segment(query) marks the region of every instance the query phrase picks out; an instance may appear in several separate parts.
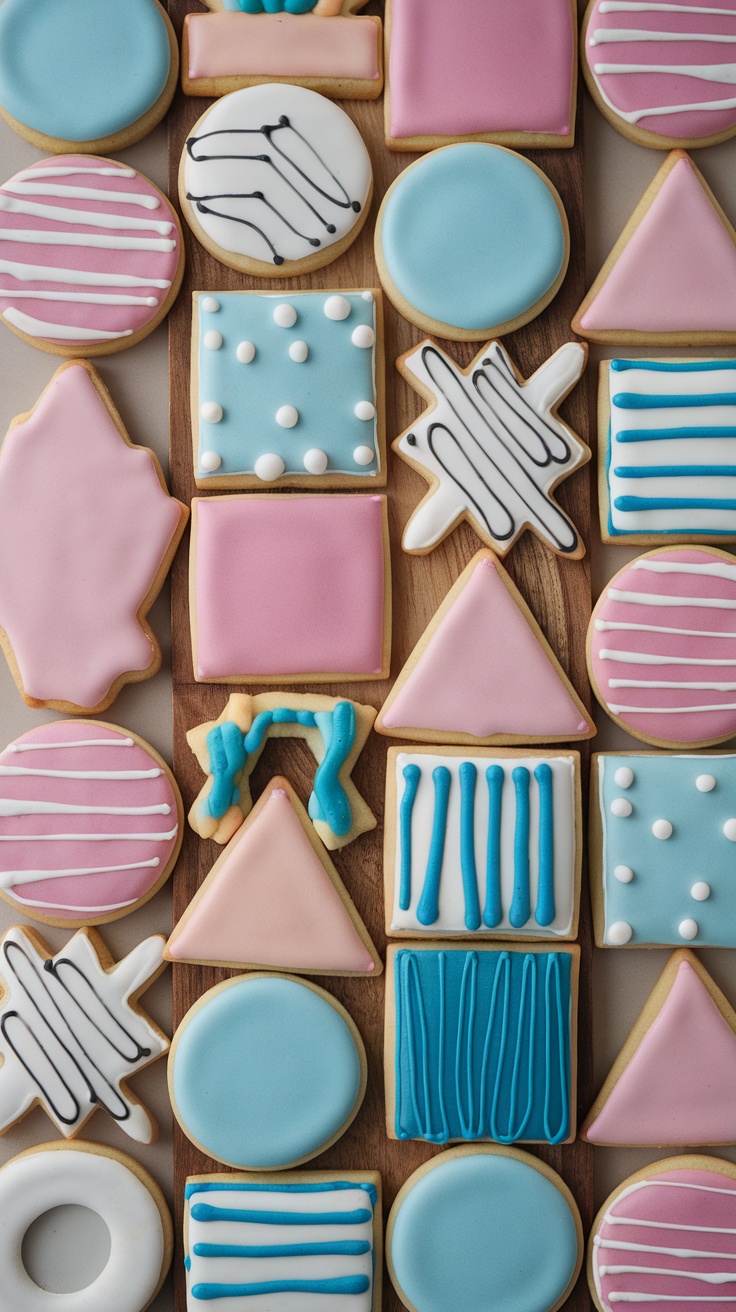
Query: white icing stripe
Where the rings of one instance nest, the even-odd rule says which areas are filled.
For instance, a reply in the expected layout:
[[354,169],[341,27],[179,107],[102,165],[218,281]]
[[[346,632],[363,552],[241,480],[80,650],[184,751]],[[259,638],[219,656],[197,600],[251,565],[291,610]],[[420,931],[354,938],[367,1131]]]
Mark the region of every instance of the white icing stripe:
[[632,64],[610,63],[595,63],[594,72],[601,75],[612,74],[631,74],[644,73],[671,74],[724,84],[736,82],[736,64],[700,65],[672,65],[637,63]]
[[15,894],[13,899],[24,906],[41,908],[47,910],[59,910],[76,913],[80,915],[103,914],[123,909],[125,907],[134,905],[139,899],[132,899],[113,904],[90,906],[80,906],[65,904],[57,904],[29,899]]
[[130,230],[153,231],[167,236],[172,230],[173,226],[172,222],[149,219],[126,215],[118,215],[46,205],[5,195],[0,191],[0,211],[52,220],[59,223],[77,224],[116,230]]
[[133,738],[112,738],[59,741],[50,743],[33,741],[29,743],[18,742],[10,744],[6,750],[12,752],[20,752],[74,748],[103,747],[124,747],[128,748],[134,746]]
[[731,1260],[736,1261],[736,1252],[732,1253],[686,1248],[678,1248],[655,1245],[650,1245],[629,1241],[607,1239],[595,1234],[593,1241],[594,1247],[617,1251],[648,1252],[685,1259],[690,1258],[701,1258],[705,1260]]
[[[158,197],[145,193],[136,193],[118,192],[114,190],[49,184],[36,185],[33,181],[15,178],[3,185],[3,191],[29,195],[41,195],[133,205],[150,210],[161,208]],[[25,178],[30,178],[26,173]]]
[[36,168],[30,168],[16,175],[17,180],[33,179],[41,177],[56,177],[65,176],[88,175],[124,177],[135,177],[135,169],[120,166],[116,167],[110,166],[99,167],[85,166],[45,166]]
[[608,683],[611,688],[635,687],[642,688],[685,689],[722,691],[720,692],[736,691],[736,682],[678,681],[645,680],[625,679],[609,679]]
[[643,715],[662,714],[681,714],[711,712],[720,712],[726,710],[736,710],[736,703],[700,704],[695,704],[691,706],[665,707],[661,706],[647,707],[618,705],[611,703],[608,708],[615,714],[627,713]]
[[177,826],[169,831],[154,832],[104,833],[94,834],[78,833],[0,835],[0,842],[51,842],[55,841],[72,842],[142,841],[165,842],[174,839],[177,833]]
[[132,329],[114,332],[55,323],[39,320],[11,306],[3,312],[3,318],[30,337],[59,340],[87,341],[117,340],[132,335]]
[[696,666],[714,666],[719,667],[736,665],[736,659],[699,659],[695,657],[679,656],[672,656],[639,652],[618,651],[609,649],[602,649],[599,653],[600,659],[629,664],[675,665]]
[[615,106],[606,95],[600,83],[598,83],[598,90],[601,97],[609,108],[623,120],[634,124],[639,122],[642,118],[664,116],[697,111],[719,111],[736,108],[736,98],[732,98],[710,101],[703,101],[677,105],[655,107],[626,112]]
[[69,814],[132,815],[169,814],[172,808],[166,803],[140,807],[117,807],[89,806],[28,799],[10,799],[0,798],[0,816],[7,817],[36,814]]
[[685,1302],[706,1303],[736,1302],[736,1296],[726,1296],[706,1295],[698,1296],[670,1295],[646,1293],[634,1293],[619,1291],[613,1291],[608,1294],[609,1301],[614,1302],[673,1302],[680,1303]]
[[631,592],[614,588],[610,588],[607,595],[611,600],[624,602],[630,604],[637,604],[649,606],[706,608],[721,609],[736,609],[736,600],[712,597],[687,597]]
[[736,35],[714,34],[698,32],[682,32],[654,31],[646,29],[612,29],[595,29],[590,39],[590,45],[595,46],[602,44],[647,41],[678,42],[698,42],[720,44],[736,44]]
[[75,779],[98,780],[136,780],[160,778],[164,773],[162,769],[157,767],[147,770],[115,771],[74,771],[47,769],[41,769],[30,767],[0,765],[0,776],[32,776]]
[[7,888],[12,886],[38,882],[60,878],[92,875],[156,867],[160,865],[160,858],[156,858],[134,863],[94,867],[90,868],[80,868],[2,871],[0,875],[0,886]]
[[715,7],[702,7],[698,5],[683,5],[672,3],[656,2],[648,0],[602,0],[598,10],[602,14],[621,12],[647,12],[690,13],[701,15],[726,16],[736,17],[736,9],[723,9]]
[[601,1276],[617,1274],[668,1275],[678,1279],[690,1279],[709,1284],[726,1284],[736,1282],[736,1272],[710,1272],[704,1273],[677,1269],[620,1264],[612,1265],[599,1265],[599,1272]]
[[135,275],[104,273],[39,265],[0,259],[0,274],[6,274],[23,281],[36,281],[59,282],[67,284],[130,287],[152,287],[167,289],[171,286],[170,280],[148,278]]
[[171,252],[176,248],[176,241],[172,239],[73,233],[64,231],[53,232],[33,229],[0,229],[0,241],[7,241],[22,244],[33,244],[57,246],[68,245],[92,248]]
[[719,631],[697,630],[619,621],[607,621],[596,618],[595,629],[600,632],[615,631],[640,631],[676,635],[732,639],[736,639],[736,632],[725,632]]
[[159,298],[153,297],[139,297],[131,295],[121,294],[58,292],[38,290],[34,291],[7,289],[0,289],[0,294],[11,300],[29,299],[71,303],[109,304],[113,305],[156,306]]
[[687,574],[717,577],[736,583],[736,564],[732,565],[722,562],[713,563],[705,565],[642,558],[631,563],[631,568],[647,572],[667,574]]

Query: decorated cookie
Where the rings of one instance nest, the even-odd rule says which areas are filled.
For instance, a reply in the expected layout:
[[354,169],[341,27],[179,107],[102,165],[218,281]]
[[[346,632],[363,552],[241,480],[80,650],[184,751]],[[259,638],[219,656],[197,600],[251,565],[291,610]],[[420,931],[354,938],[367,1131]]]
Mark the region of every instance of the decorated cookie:
[[401,1302],[413,1312],[445,1312],[448,1307],[503,1307],[508,1312],[554,1312],[566,1299],[576,1281],[582,1264],[583,1240],[581,1221],[574,1198],[558,1174],[538,1158],[514,1149],[480,1146],[455,1148],[432,1157],[410,1176],[396,1197],[389,1218],[386,1239],[388,1272]]
[[157,752],[132,732],[95,721],[57,721],[31,730],[10,744],[0,755],[0,894],[17,910],[43,923],[69,927],[103,923],[120,918],[147,902],[166,881],[178,857],[183,835],[182,799],[172,773]]
[[190,608],[194,673],[197,682],[244,683],[318,683],[388,678],[391,643],[390,552],[386,496],[301,496],[272,494],[193,499],[190,556]]
[[674,952],[612,1067],[581,1129],[581,1137],[594,1144],[662,1146],[728,1144],[736,1143],[736,1115],[732,1094],[736,1072],[736,1013],[693,953],[685,949]]
[[736,105],[731,47],[736,39],[736,12],[727,0],[691,0],[689,4],[612,0],[590,0],[584,21],[581,40],[583,70],[591,97],[611,124],[625,136],[639,144],[656,148],[683,146],[694,148],[716,144],[736,133]]
[[73,714],[106,710],[124,684],[150,678],[160,668],[161,651],[145,618],[166,576],[188,517],[187,507],[169,496],[158,460],[148,448],[134,446],[101,379],[90,364],[66,362],[56,372],[32,410],[14,419],[0,452],[0,643],[22,697],[30,705]]
[[627,1179],[612,1192],[595,1220],[588,1253],[588,1281],[597,1312],[616,1312],[620,1304],[664,1303],[675,1312],[692,1312],[693,1306],[708,1307],[722,1306],[731,1296],[732,1283],[736,1244],[736,1169],[731,1162],[711,1156],[688,1154],[653,1163]]
[[389,64],[386,97],[386,143],[391,150],[427,150],[454,141],[481,141],[522,148],[573,146],[577,73],[576,44],[577,13],[569,0],[517,0],[510,6],[503,0],[462,0],[449,8],[442,0],[388,0],[387,13]]
[[[163,193],[136,170],[107,159],[76,154],[47,159],[24,169],[0,187],[0,314],[5,324],[30,345],[64,357],[104,355],[131,347],[150,334],[170,311],[183,277],[184,250],[179,219]],[[2,17],[12,6],[5,0],[0,11],[0,66],[2,61]],[[48,13],[47,0],[39,0],[39,8]],[[59,0],[62,9],[69,0]]]
[[462,748],[417,748],[410,752],[390,747],[387,764],[385,836],[386,930],[390,936],[448,935],[529,938],[543,937],[576,938],[581,858],[581,831],[579,761],[578,755],[482,752],[470,759]]
[[569,258],[569,233],[566,215],[558,193],[544,173],[524,157],[501,147],[479,143],[453,145],[433,152],[410,165],[395,179],[383,199],[375,229],[375,254],[380,280],[388,297],[401,315],[427,333],[457,340],[480,340],[514,331],[536,317],[555,296],[564,278]]
[[197,1312],[207,1301],[226,1298],[233,1312],[247,1312],[256,1296],[267,1296],[271,1312],[330,1307],[343,1312],[381,1312],[383,1230],[380,1175],[375,1172],[344,1171],[338,1172],[315,1171],[277,1175],[229,1174],[189,1177],[185,1186],[184,1239],[188,1312]]
[[200,997],[183,1019],[173,1040],[169,1065],[169,1088],[173,1111],[184,1133],[203,1153],[225,1164],[249,1170],[279,1170],[306,1162],[331,1146],[351,1124],[363,1101],[367,1075],[365,1050],[359,1033],[349,1014],[331,995],[315,985],[285,975],[253,974],[229,978]]
[[736,582],[736,558],[720,550],[703,546],[698,548],[660,549],[639,557],[616,574],[602,594],[592,615],[588,636],[588,667],[593,692],[609,715],[635,737],[659,747],[705,747],[725,741],[736,733]]
[[485,543],[498,554],[505,555],[523,530],[529,527],[556,552],[575,558],[584,555],[585,546],[571,522],[553,499],[552,492],[563,479],[590,459],[590,451],[557,415],[557,408],[581,377],[586,364],[587,349],[576,342],[564,345],[527,380],[522,379],[500,342],[488,343],[465,370],[429,339],[401,356],[396,367],[431,407],[393,443],[393,450],[430,483],[430,491],[410,519],[401,542],[405,552],[426,553],[444,539],[460,521],[467,520]]
[[372,171],[369,155],[355,124],[339,106],[305,87],[270,83],[233,92],[211,106],[195,125],[185,145],[180,168],[180,197],[183,214],[198,240],[216,259],[240,272],[268,278],[306,274],[338,258],[354,241],[367,218],[372,192]]
[[736,342],[736,232],[698,169],[683,150],[674,150],[668,155],[635,210],[572,321],[572,330],[593,341],[629,345],[726,345]]
[[432,1143],[493,1140],[507,1145],[517,1141],[558,1144],[575,1138],[576,1039],[579,950],[575,945],[553,949],[531,944],[500,947],[479,943],[470,948],[449,941],[388,946],[384,1068],[388,1137],[401,1140],[422,1139]]
[[[61,1312],[66,1307],[77,1312],[143,1312],[155,1298],[171,1265],[173,1249],[173,1225],[163,1194],[155,1180],[136,1160],[104,1145],[93,1143],[66,1143],[57,1141],[33,1146],[0,1167],[0,1259],[3,1271],[3,1296],[7,1307],[30,1312]],[[93,1212],[102,1223],[108,1235],[109,1255],[103,1268],[90,1285],[67,1294],[49,1291],[34,1283],[23,1262],[24,1238],[35,1221],[52,1210],[70,1206]]]
[[178,49],[174,30],[163,7],[155,0],[37,0],[4,0],[0,14],[0,113],[15,131],[37,148],[51,151],[116,152],[142,139],[162,120],[173,98],[178,74]]
[[353,11],[362,7],[366,0],[205,0],[213,14],[186,14],[183,24],[182,87],[187,95],[217,96],[270,80],[299,85],[338,99],[376,100],[383,88],[382,22],[374,15],[355,17]]
[[430,742],[485,746],[567,741],[594,736],[595,727],[518,590],[492,551],[479,551],[458,578],[406,662],[376,720],[375,730],[388,736]]
[[594,755],[591,783],[591,831],[590,856],[595,933],[598,946],[675,946],[691,941],[697,946],[736,947],[736,894],[733,877],[736,830],[736,756],[726,755],[637,754]]
[[736,360],[613,360],[601,362],[599,388],[599,492],[601,531],[604,542],[622,541],[648,545],[669,539],[691,542],[733,542],[736,532]]
[[263,487],[272,484],[330,488],[360,485],[386,485],[384,358],[381,292],[366,291],[312,292],[282,295],[235,292],[211,294],[195,293],[193,324],[192,423],[195,480],[199,488]]
[[104,1110],[136,1143],[149,1144],[157,1138],[157,1124],[149,1112],[127,1088],[127,1080],[168,1050],[169,1040],[138,1006],[138,999],[164,969],[163,936],[151,936],[116,963],[95,930],[80,930],[54,955],[34,928],[10,927],[0,942],[0,1135],[14,1126],[36,1106],[41,1106],[63,1136],[73,1139],[97,1109]]
[[256,969],[262,967],[307,974],[361,975],[381,972],[382,965],[369,935],[307,813],[286,779],[274,778],[214,865],[171,935],[164,955],[172,961]]

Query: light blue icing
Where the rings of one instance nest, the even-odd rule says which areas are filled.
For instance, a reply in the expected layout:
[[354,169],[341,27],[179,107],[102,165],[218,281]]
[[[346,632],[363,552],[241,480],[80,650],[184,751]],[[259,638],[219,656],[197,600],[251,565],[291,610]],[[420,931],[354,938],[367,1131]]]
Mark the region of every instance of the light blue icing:
[[477,768],[472,762],[464,761],[459,768],[459,777],[461,792],[461,827],[460,844],[461,866],[465,905],[465,924],[468,929],[477,930],[481,923],[477,877],[475,861],[475,791],[477,776]]
[[579,1250],[575,1221],[568,1202],[553,1182],[523,1161],[487,1154],[436,1158],[435,1163],[409,1190],[395,1215],[390,1244],[390,1260],[405,1302],[424,1312],[486,1312],[494,1308],[506,1312],[544,1312],[560,1301],[574,1273]]
[[522,766],[513,768],[512,776],[515,792],[516,805],[514,847],[514,887],[512,901],[509,913],[509,921],[514,928],[521,928],[531,917],[530,884],[529,835],[530,827],[530,771]]
[[302,14],[310,11],[317,5],[317,0],[223,0],[224,8],[231,11],[240,11],[251,14],[262,13],[277,13],[286,12],[294,14]]
[[186,1201],[196,1194],[209,1192],[270,1193],[301,1194],[361,1190],[367,1193],[374,1208],[377,1202],[377,1189],[372,1183],[364,1181],[316,1181],[293,1183],[252,1183],[240,1181],[188,1180],[185,1185],[184,1196]]
[[222,991],[211,994],[183,1028],[172,1061],[173,1097],[186,1132],[211,1154],[236,1166],[254,1169],[277,1169],[314,1153],[338,1133],[353,1110],[360,1091],[361,1071],[359,1054],[349,1026],[333,1006],[307,986],[295,980],[270,977],[243,977]]
[[552,770],[547,763],[540,763],[535,769],[534,774],[539,790],[539,867],[537,901],[535,916],[537,923],[542,926],[549,926],[555,919],[554,870],[554,806]]
[[424,925],[432,925],[439,917],[439,897],[446,833],[448,802],[451,783],[450,771],[445,766],[436,766],[432,773],[435,795],[432,834],[423,888],[417,908],[417,920]]
[[[199,452],[217,451],[223,463],[209,474],[199,467],[199,478],[253,473],[256,460],[263,454],[275,454],[283,460],[286,473],[306,474],[302,457],[311,449],[323,451],[328,458],[327,474],[340,472],[370,479],[378,470],[377,458],[367,465],[356,464],[352,453],[362,445],[377,451],[376,420],[360,420],[354,413],[357,402],[377,403],[374,372],[375,349],[355,346],[351,334],[361,325],[375,329],[375,302],[359,293],[339,292],[350,303],[350,314],[343,320],[330,320],[323,311],[328,294],[313,292],[284,295],[216,293],[220,309],[210,313],[203,308],[203,296],[199,300],[199,401],[221,404],[224,416],[216,425],[199,418]],[[274,323],[274,309],[285,303],[298,312],[294,327],[284,328]],[[284,405],[293,405],[300,415],[297,424],[288,430],[276,424],[276,412]],[[252,342],[256,354],[249,364],[240,363],[235,352],[242,341]],[[310,350],[306,361],[299,363],[289,357],[289,346],[303,340]],[[204,335],[214,329],[223,337],[223,345],[215,351],[204,346]]]
[[381,236],[383,257],[392,282],[413,308],[442,323],[467,330],[490,330],[526,312],[549,291],[561,271],[565,256],[565,230],[554,197],[545,181],[523,157],[493,146],[473,142],[431,152],[403,173],[391,193],[383,214]]
[[0,7],[0,104],[16,121],[37,132],[68,141],[81,142],[93,140],[122,131],[143,116],[162,94],[170,71],[170,49],[168,31],[160,10],[151,0],[5,0]]
[[487,845],[487,873],[486,894],[483,921],[486,928],[493,928],[501,922],[503,914],[501,891],[501,835],[502,799],[504,780],[504,771],[501,765],[493,765],[485,769],[489,795],[489,821]]
[[[687,946],[736,947],[736,845],[723,834],[726,821],[736,817],[736,756],[653,754],[599,757],[599,795],[603,833],[602,869],[606,928],[620,920],[632,926],[631,944],[685,945],[678,928],[683,920],[694,919],[699,933]],[[668,840],[656,839],[651,830],[656,819],[668,819],[673,825],[673,834]],[[627,818],[611,814],[611,801],[623,796],[634,808]],[[614,771],[629,766],[635,778],[627,790],[615,784]],[[706,882],[712,891],[706,901],[696,901],[690,891],[697,882]],[[700,792],[696,786],[697,777],[708,774],[717,780],[712,791]],[[615,866],[626,866],[635,872],[630,883],[621,883],[614,875]]]
[[401,857],[399,901],[400,909],[405,910],[409,908],[411,900],[412,849],[411,844],[411,829],[413,809],[421,776],[420,766],[413,764],[408,764],[403,771],[405,786],[400,805],[400,835]]
[[288,1279],[277,1281],[250,1282],[245,1284],[201,1283],[193,1285],[191,1292],[194,1299],[205,1301],[256,1296],[271,1296],[283,1293],[301,1293],[315,1295],[352,1295],[364,1293],[370,1288],[370,1282],[367,1276],[354,1276],[317,1280]]

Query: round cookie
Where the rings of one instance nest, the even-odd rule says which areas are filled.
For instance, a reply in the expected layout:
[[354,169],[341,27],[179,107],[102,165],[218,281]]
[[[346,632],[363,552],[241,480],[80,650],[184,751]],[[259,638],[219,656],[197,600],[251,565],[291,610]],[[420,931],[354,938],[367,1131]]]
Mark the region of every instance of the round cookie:
[[168,313],[180,288],[184,267],[184,248],[178,216],[163,193],[138,171],[109,159],[75,154],[45,159],[20,171],[0,187],[0,315],[8,327],[29,344],[64,357],[90,357],[115,352],[135,345],[153,331]]
[[587,645],[588,671],[593,692],[607,713],[634,737],[655,746],[688,748],[712,746],[731,738],[736,731],[736,557],[715,548],[702,546],[690,548],[665,548],[646,553],[624,567],[606,586],[591,616]]
[[372,169],[367,149],[354,123],[338,105],[311,90],[285,84],[265,84],[236,91],[215,102],[196,123],[182,153],[179,182],[181,209],[196,238],[217,260],[245,274],[268,277],[304,275],[336,259],[354,242],[366,219],[372,195]]
[[[38,1145],[11,1159],[0,1168],[0,1268],[2,1272],[2,1299],[5,1307],[31,1312],[101,1312],[141,1312],[150,1305],[161,1287],[172,1260],[174,1226],[162,1192],[155,1180],[132,1158],[106,1146],[90,1143],[51,1142]],[[110,1255],[101,1273],[85,1288],[67,1293],[50,1292],[37,1285],[26,1271],[22,1255],[23,1238],[34,1221],[49,1210],[71,1204],[97,1213],[109,1231]]]
[[726,1295],[732,1292],[736,1254],[736,1167],[729,1161],[705,1155],[683,1155],[656,1162],[629,1177],[613,1191],[596,1217],[589,1242],[587,1268],[590,1291],[598,1312],[614,1312],[622,1304],[664,1304],[674,1312],[692,1312],[693,1305],[710,1305],[731,1301]]
[[154,749],[132,732],[99,722],[59,720],[29,731],[0,752],[0,895],[15,909],[39,922],[68,928],[100,924],[121,918],[145,903],[162,887],[177,860],[183,836],[183,810],[180,792],[169,767]]
[[658,149],[682,148],[693,149],[722,143],[736,133],[736,99],[734,95],[731,56],[736,35],[736,10],[730,0],[690,0],[686,5],[624,0],[590,0],[581,30],[581,62],[588,89],[599,110],[619,133],[638,144]]
[[173,1111],[183,1131],[201,1151],[225,1164],[247,1170],[279,1170],[302,1164],[325,1150],[345,1132],[360,1108],[365,1092],[367,1073],[365,1050],[360,1034],[348,1013],[329,993],[311,983],[281,974],[254,973],[230,978],[201,996],[183,1019],[172,1042],[169,1064],[169,1089]]
[[389,1217],[386,1238],[386,1262],[397,1295],[411,1312],[446,1312],[450,1308],[476,1309],[498,1307],[507,1312],[553,1312],[568,1298],[582,1265],[583,1235],[577,1205],[562,1179],[540,1159],[511,1148],[484,1145],[451,1149],[432,1158],[410,1176],[395,1199]]
[[548,178],[533,163],[509,149],[482,143],[450,145],[422,157],[398,176],[384,196],[375,230],[375,256],[383,289],[400,313],[427,333],[456,340],[480,340],[514,331],[537,316],[555,296],[565,275],[569,254],[569,228],[560,197]]
[[170,105],[177,83],[179,63],[177,40],[171,23],[159,0],[5,0],[0,9],[0,113],[17,133],[41,150],[103,153],[121,150],[144,138],[160,121]]

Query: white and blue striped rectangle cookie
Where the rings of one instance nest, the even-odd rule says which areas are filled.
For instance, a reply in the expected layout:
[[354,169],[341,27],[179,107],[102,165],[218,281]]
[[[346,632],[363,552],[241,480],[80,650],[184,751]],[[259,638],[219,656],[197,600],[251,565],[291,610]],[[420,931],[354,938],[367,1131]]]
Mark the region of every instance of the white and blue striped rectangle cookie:
[[675,539],[680,542],[728,543],[736,539],[736,359],[712,359],[613,359],[601,363],[599,387],[599,496],[602,539],[606,542],[630,542],[645,545]]

